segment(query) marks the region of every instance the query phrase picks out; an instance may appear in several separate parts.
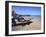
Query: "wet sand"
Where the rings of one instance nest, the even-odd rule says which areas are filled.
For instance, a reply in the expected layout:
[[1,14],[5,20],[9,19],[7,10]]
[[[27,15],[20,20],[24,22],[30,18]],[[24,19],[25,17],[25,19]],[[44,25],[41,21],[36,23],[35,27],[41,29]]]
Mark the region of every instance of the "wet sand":
[[34,16],[26,17],[25,15],[24,19],[32,19],[29,21],[32,21],[32,24],[31,22],[28,26],[28,24],[24,26],[20,25],[21,26],[16,26],[12,27],[12,31],[25,31],[30,30],[28,31],[33,30],[40,30],[41,28],[41,16]]

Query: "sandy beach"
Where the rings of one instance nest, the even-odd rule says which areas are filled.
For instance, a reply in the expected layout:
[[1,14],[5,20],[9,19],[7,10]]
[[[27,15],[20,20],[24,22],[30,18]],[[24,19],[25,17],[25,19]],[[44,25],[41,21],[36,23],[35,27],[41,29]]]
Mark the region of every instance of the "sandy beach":
[[28,26],[28,24],[24,26],[20,25],[21,26],[14,26],[12,27],[12,31],[25,31],[30,30],[28,31],[35,30],[40,30],[41,28],[41,16],[34,16],[26,17],[25,15],[24,19],[32,19],[29,21],[32,21],[32,24],[31,22]]

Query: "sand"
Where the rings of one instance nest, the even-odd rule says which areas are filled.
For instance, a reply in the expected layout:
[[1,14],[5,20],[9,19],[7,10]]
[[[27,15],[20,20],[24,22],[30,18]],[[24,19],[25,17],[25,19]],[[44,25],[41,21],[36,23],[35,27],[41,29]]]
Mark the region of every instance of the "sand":
[[35,30],[40,30],[41,28],[41,16],[34,16],[26,17],[26,15],[24,19],[32,19],[29,21],[32,21],[32,24],[31,22],[28,26],[28,24],[24,26],[16,26],[12,27],[12,31],[25,31],[30,30],[28,31]]

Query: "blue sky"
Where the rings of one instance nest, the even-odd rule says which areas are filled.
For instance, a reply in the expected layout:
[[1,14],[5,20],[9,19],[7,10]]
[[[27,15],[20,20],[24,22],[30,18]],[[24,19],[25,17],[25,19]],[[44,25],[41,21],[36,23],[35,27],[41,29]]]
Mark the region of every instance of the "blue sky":
[[37,7],[27,6],[12,6],[12,11],[14,11],[18,14],[25,15],[41,15],[41,7]]

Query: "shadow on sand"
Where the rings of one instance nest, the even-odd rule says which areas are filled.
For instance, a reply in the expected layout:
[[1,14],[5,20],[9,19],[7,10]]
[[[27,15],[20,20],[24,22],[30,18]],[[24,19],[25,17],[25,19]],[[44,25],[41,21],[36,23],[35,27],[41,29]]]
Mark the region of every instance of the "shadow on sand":
[[21,25],[22,26],[29,25],[33,22],[32,21],[29,21],[25,22],[17,23],[16,26],[20,26]]

